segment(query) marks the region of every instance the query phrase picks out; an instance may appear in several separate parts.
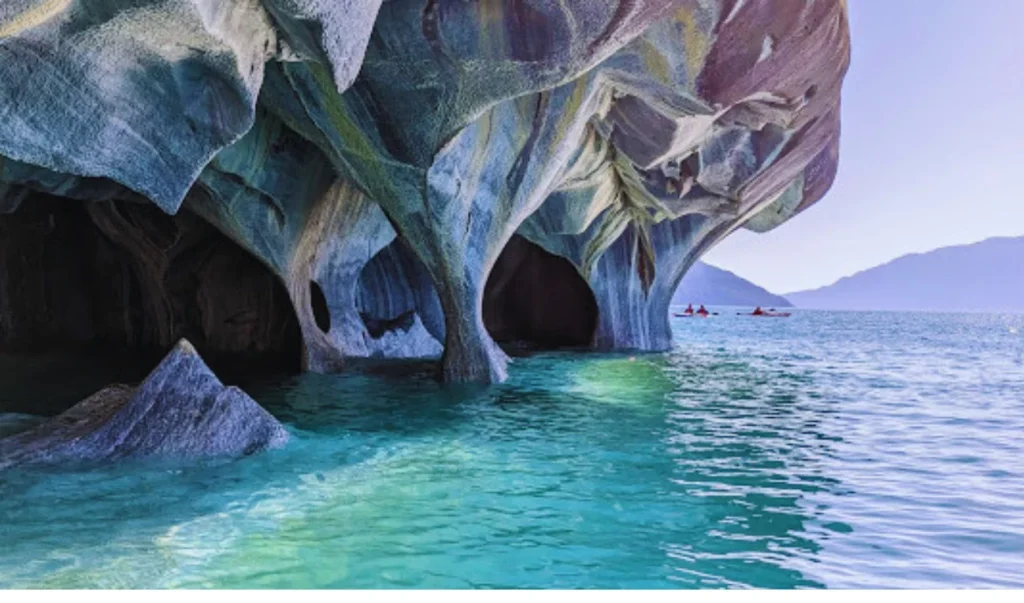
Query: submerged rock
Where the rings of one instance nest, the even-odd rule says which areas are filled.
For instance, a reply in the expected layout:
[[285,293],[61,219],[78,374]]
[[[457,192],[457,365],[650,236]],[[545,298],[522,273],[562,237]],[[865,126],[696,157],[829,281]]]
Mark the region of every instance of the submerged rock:
[[158,456],[188,458],[246,455],[284,445],[290,436],[283,426],[239,388],[224,385],[207,367],[190,343],[182,339],[137,388],[121,384],[109,386],[87,398],[64,413],[34,428],[0,440],[0,469],[21,465],[51,465]]

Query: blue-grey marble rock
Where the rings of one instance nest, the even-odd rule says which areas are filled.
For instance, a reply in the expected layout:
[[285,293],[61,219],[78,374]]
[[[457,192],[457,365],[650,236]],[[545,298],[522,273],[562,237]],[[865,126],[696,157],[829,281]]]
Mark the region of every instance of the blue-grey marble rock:
[[109,178],[142,194],[167,211],[175,211],[204,165],[222,148],[244,134],[251,125],[265,62],[277,52],[276,34],[259,0],[135,2],[119,0],[18,0],[6,7],[0,33],[0,155],[71,175]]
[[443,351],[442,343],[445,339],[444,314],[428,274],[419,260],[397,239],[373,256],[372,260],[360,267],[356,298],[356,306],[361,317],[371,317],[387,326],[394,326],[384,332],[369,328],[366,320],[362,321],[360,333],[353,339],[366,341],[367,355],[374,356],[417,358],[422,357],[439,357]]
[[0,469],[29,465],[67,465],[149,457],[192,459],[203,457],[240,456],[286,445],[290,435],[282,425],[239,388],[224,386],[206,366],[192,345],[182,339],[139,386],[112,385],[87,398],[64,413],[29,430],[0,440]]
[[[444,380],[498,382],[506,377],[508,358],[487,329],[488,283],[516,235],[570,261],[593,292],[599,313],[593,347],[661,350],[670,344],[667,305],[684,272],[707,249],[740,227],[763,232],[798,214],[825,195],[837,170],[841,86],[849,61],[847,10],[844,0],[634,0],[607,3],[589,0],[386,0],[12,0],[0,9],[0,213],[18,210],[28,189],[79,199],[150,200],[166,211],[193,210],[259,259],[284,283],[301,326],[307,370],[338,370],[347,356],[441,354]],[[313,306],[313,283],[326,300],[318,322]],[[404,264],[389,256],[397,243],[410,256]],[[527,282],[543,283],[546,270],[537,265]]]

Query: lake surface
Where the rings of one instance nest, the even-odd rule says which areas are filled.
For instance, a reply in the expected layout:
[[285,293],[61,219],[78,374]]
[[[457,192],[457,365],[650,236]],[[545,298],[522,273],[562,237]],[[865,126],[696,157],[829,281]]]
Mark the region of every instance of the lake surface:
[[[336,376],[309,375],[244,384],[251,394],[288,425],[295,437],[286,449],[243,459],[188,465],[134,463],[83,472],[8,472],[0,475],[0,587],[560,587],[640,588],[779,587],[1024,587],[1024,316],[798,312],[788,319],[746,317],[722,308],[720,317],[675,320],[675,348],[668,353],[643,355],[545,354],[514,360],[507,385],[445,389],[432,381],[429,365],[366,367]],[[21,429],[32,420],[8,415],[0,421],[0,432]]]

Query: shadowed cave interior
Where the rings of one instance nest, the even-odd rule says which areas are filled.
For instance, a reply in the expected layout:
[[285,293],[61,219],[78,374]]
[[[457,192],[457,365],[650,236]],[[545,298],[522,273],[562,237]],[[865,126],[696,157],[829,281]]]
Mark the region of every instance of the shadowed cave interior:
[[298,372],[303,346],[298,321],[284,286],[269,269],[205,221],[185,209],[170,217],[153,205],[123,201],[85,202],[36,193],[13,213],[0,215],[0,352],[7,354],[97,351],[125,352],[158,359],[180,338],[189,338],[214,369],[234,373],[266,368]]
[[[586,347],[591,346],[598,321],[598,305],[590,287],[570,261],[550,253],[521,236],[515,234],[506,246],[493,267],[485,287],[482,311],[485,327],[497,343],[518,349],[549,349]],[[435,291],[425,268],[400,239],[396,239],[375,256],[361,271],[356,296],[356,305],[363,323],[371,337],[378,338],[389,332],[409,332],[418,314],[426,330],[438,341],[444,341],[444,317]]]
[[[241,378],[262,371],[298,372],[301,368],[302,336],[289,296],[277,276],[250,254],[187,208],[170,217],[153,205],[128,201],[86,202],[34,192],[14,212],[0,215],[0,353],[5,355],[72,354],[117,357],[129,353],[139,369],[129,377],[141,378],[178,339],[186,338],[194,344],[215,371]],[[516,235],[500,255],[486,284],[482,317],[491,336],[500,344],[518,350],[584,347],[591,345],[599,315],[593,292],[572,263]],[[400,239],[396,239],[363,268],[355,292],[357,310],[370,336],[378,339],[389,332],[444,341],[444,315],[427,271]],[[310,281],[310,299],[317,326],[325,333],[331,331],[331,302],[317,281]],[[423,327],[411,330],[418,318]]]
[[486,284],[483,305],[483,317],[485,325],[492,338],[499,343],[544,349],[582,347],[591,346],[598,321],[598,305],[592,290],[573,264],[565,258],[552,254],[521,236],[515,234],[506,246],[495,263]]
[[316,324],[319,329],[324,333],[329,333],[331,326],[330,313],[325,294],[319,284],[315,281],[310,281],[310,301]]

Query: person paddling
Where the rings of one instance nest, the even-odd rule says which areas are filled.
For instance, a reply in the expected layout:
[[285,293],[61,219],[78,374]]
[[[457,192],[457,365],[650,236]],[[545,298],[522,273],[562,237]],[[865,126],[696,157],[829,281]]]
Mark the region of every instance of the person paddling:
[[707,309],[701,304],[699,308],[695,313],[701,316],[707,316],[709,313]]
[[764,311],[762,310],[760,306],[756,307],[752,314],[752,315],[757,316],[759,316],[764,315]]
[[692,303],[687,305],[687,307],[682,314],[691,315],[694,313],[694,308],[693,310]]

